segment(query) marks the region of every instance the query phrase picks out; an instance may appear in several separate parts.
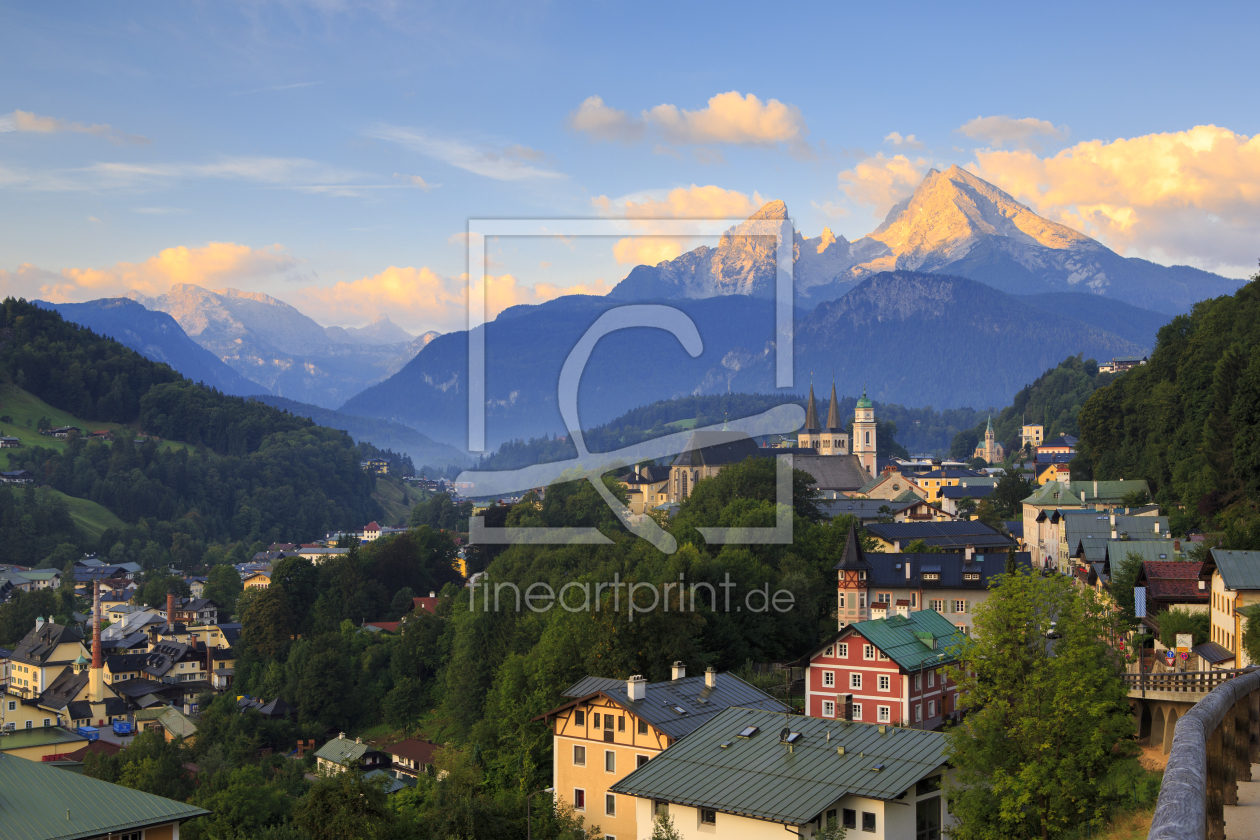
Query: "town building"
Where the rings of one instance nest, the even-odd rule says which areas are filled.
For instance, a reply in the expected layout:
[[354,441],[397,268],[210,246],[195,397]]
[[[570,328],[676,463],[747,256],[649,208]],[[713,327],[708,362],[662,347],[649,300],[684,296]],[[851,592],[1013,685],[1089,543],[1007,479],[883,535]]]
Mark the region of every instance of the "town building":
[[1146,588],[1146,612],[1148,616],[1154,616],[1174,607],[1189,612],[1209,612],[1211,604],[1209,584],[1200,578],[1202,563],[1189,561],[1157,560],[1143,562],[1134,586]]
[[386,475],[389,471],[389,462],[385,459],[376,458],[378,459],[370,459],[360,462],[360,468],[365,472],[372,474]]
[[877,463],[877,435],[876,422],[871,401],[867,397],[864,386],[862,397],[857,401],[853,426],[852,453],[857,456],[868,475],[872,477],[878,474],[879,470]]
[[269,587],[271,580],[271,572],[269,568],[266,570],[257,570],[250,573],[243,579],[242,583],[244,589],[259,589]]
[[668,816],[679,837],[689,840],[712,837],[771,840],[793,837],[810,840],[832,823],[848,829],[849,837],[938,839],[954,822],[947,808],[944,785],[951,773],[945,758],[945,739],[941,733],[900,728],[882,724],[793,716],[789,718],[761,709],[730,708],[710,719],[693,734],[611,786],[609,794],[634,806],[637,833],[611,832],[597,819],[606,836],[643,840],[651,837],[655,818]]
[[1053,440],[1044,442],[1036,447],[1036,451],[1038,455],[1046,454],[1059,455],[1073,455],[1078,439],[1070,435],[1065,434]]
[[571,701],[536,718],[551,722],[553,730],[553,785],[557,798],[590,823],[598,824],[606,838],[630,838],[651,836],[651,825],[639,823],[633,799],[610,791],[614,783],[686,737],[723,710],[735,706],[764,710],[780,717],[790,712],[785,704],[729,673],[717,673],[710,668],[703,676],[687,677],[683,663],[675,662],[669,682],[650,683],[639,675],[625,680],[588,676],[561,693]]
[[633,515],[643,514],[663,504],[668,503],[669,471],[665,468],[648,465],[635,465],[632,471],[622,476],[618,480],[627,493],[627,506]]
[[1044,439],[1045,429],[1043,425],[1039,424],[1025,424],[1021,426],[1020,434],[1021,448],[1033,447],[1034,451],[1036,447],[1041,445]]
[[55,838],[107,838],[114,840],[178,840],[180,825],[190,819],[211,814],[202,808],[102,781],[40,761],[20,758],[6,752],[0,756],[0,791],[4,791],[4,824],[7,828],[6,836],[28,840],[51,840]]
[[979,521],[956,521],[938,522],[912,522],[872,523],[865,527],[867,534],[874,539],[882,551],[900,552],[912,543],[921,540],[929,547],[960,551],[970,548],[979,551],[1005,551],[1016,544],[1014,539]]
[[925,499],[930,502],[941,502],[943,490],[950,487],[959,486],[966,482],[973,482],[978,479],[984,479],[990,483],[992,479],[980,472],[968,469],[946,469],[942,468],[926,472],[914,474],[909,477],[918,487],[922,488]]
[[356,766],[366,771],[389,768],[392,760],[389,754],[364,743],[360,737],[352,741],[346,738],[344,733],[340,733],[338,737],[327,742],[315,753],[317,769],[323,773],[339,773]]
[[849,436],[844,430],[839,414],[839,409],[835,386],[833,381],[826,426],[820,428],[812,383],[810,387],[807,402],[805,427],[797,434],[798,447],[812,449],[820,455],[850,455]]
[[1149,358],[1145,356],[1133,356],[1129,357],[1116,357],[1107,362],[1101,363],[1098,368],[1098,373],[1118,373],[1125,372],[1137,366],[1147,364]]
[[[934,730],[958,710],[957,693],[943,668],[956,662],[956,652],[965,636],[944,616],[930,609],[913,611],[904,605],[895,615],[849,624],[801,658],[798,665],[807,669],[805,681],[806,714],[816,717],[905,725]],[[871,611],[879,616],[887,611],[882,606]]]
[[[879,617],[881,609],[886,616],[920,610],[931,610],[943,616],[963,634],[971,635],[975,611],[987,598],[993,581],[997,576],[1006,573],[1011,559],[1007,552],[977,553],[964,551],[939,553],[873,553],[866,555],[870,568],[867,575],[867,602],[871,609],[871,617]],[[1013,560],[1017,570],[1031,570],[1031,560],[1027,552],[1018,552]],[[838,612],[841,627],[850,622]]]
[[990,465],[998,464],[1005,460],[1005,451],[1003,446],[996,441],[990,415],[982,441],[978,444],[973,453],[973,458],[980,458]]
[[1226,649],[1233,660],[1233,668],[1242,668],[1252,664],[1241,643],[1247,619],[1239,610],[1260,602],[1260,551],[1227,550],[1213,547],[1201,567],[1200,578],[1210,589],[1210,640]]
[[894,466],[885,468],[880,474],[863,485],[852,495],[863,498],[889,500],[907,500],[911,497],[925,499],[929,493],[913,481],[913,473],[900,471]]
[[389,754],[392,760],[392,769],[397,775],[415,778],[428,772],[433,765],[434,757],[441,746],[426,740],[409,738],[386,747],[385,752]]

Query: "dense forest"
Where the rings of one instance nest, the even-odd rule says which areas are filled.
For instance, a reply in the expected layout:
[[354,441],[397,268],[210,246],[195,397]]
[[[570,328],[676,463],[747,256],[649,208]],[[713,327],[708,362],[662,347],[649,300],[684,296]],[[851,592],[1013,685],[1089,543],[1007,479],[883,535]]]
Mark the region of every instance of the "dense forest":
[[1096,391],[1085,404],[1080,416],[1081,438],[1080,457],[1098,479],[1141,477],[1149,481],[1155,499],[1172,513],[1174,532],[1191,527],[1225,531],[1225,540],[1230,548],[1260,548],[1260,391],[1260,277],[1259,273],[1235,294],[1199,302],[1190,314],[1177,316],[1159,331],[1156,346],[1148,364],[1133,369]]
[[60,544],[99,552],[117,561],[132,560],[151,568],[172,562],[185,568],[202,563],[211,546],[220,547],[211,557],[245,557],[255,543],[279,540],[312,539],[334,529],[359,526],[383,514],[371,495],[375,480],[359,469],[360,456],[379,450],[357,447],[349,436],[254,401],[228,396],[186,381],[167,366],[150,361],[118,343],[64,321],[58,313],[9,298],[0,305],[0,378],[83,420],[118,423],[146,434],[187,444],[171,447],[150,439],[135,445],[125,434],[111,443],[72,438],[63,449],[35,446],[8,451],[8,469],[28,469],[40,484],[99,504],[116,514],[128,527],[107,529],[98,541],[90,540],[71,522],[56,497],[0,489],[0,533],[11,535],[9,559],[34,565]]
[[[1064,434],[1080,437],[1078,415],[1093,391],[1114,381],[1116,374],[1099,374],[1097,361],[1077,355],[1068,358],[1027,385],[1016,394],[1011,404],[992,417],[996,440],[1011,454],[1020,450],[1020,431],[1023,424],[1042,424],[1045,428],[1045,440],[1052,440]],[[972,427],[957,434],[950,445],[950,456],[968,460],[985,433],[988,417],[983,417]]]

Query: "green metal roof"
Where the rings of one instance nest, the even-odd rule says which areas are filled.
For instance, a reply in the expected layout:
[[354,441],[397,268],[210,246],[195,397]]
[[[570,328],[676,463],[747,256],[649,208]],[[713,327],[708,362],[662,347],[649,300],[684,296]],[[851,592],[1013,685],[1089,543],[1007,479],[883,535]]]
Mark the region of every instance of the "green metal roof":
[[1072,493],[1068,486],[1062,482],[1056,481],[1050,481],[1043,485],[1030,496],[1024,499],[1022,503],[1037,506],[1080,506],[1083,502]]
[[0,754],[0,811],[5,840],[72,840],[128,831],[208,814],[204,809],[105,782],[44,764]]
[[[10,750],[57,745],[65,743],[81,742],[86,743],[87,739],[62,727],[55,726],[13,730],[0,736],[0,752],[6,752]],[[52,713],[48,713],[50,718],[55,717]]]
[[344,738],[336,738],[323,745],[315,754],[317,758],[321,758],[343,766],[347,766],[360,762],[366,753],[374,749],[369,743],[360,743]]
[[1218,570],[1222,577],[1226,588],[1233,590],[1253,590],[1260,589],[1260,551],[1227,550],[1214,548],[1211,551]]
[[864,385],[862,396],[856,403],[856,408],[872,408],[872,403],[867,396],[865,387]]
[[1186,559],[1185,555],[1174,551],[1174,541],[1169,538],[1159,540],[1106,540],[1106,558],[1113,570],[1131,553],[1139,554],[1143,561],[1165,562],[1182,560]]
[[963,643],[965,636],[943,616],[933,610],[910,611],[908,616],[894,615],[887,618],[854,623],[847,628],[860,634],[900,666],[908,670],[915,670],[927,664],[935,664],[939,655],[944,654],[943,663],[953,662],[956,656],[951,649]]
[[1129,480],[1099,481],[1091,481],[1079,480],[1070,482],[1070,488],[1072,492],[1092,503],[1100,500],[1104,502],[1120,502],[1125,495],[1137,491],[1143,491],[1150,495],[1149,486],[1145,479]]
[[148,721],[157,721],[174,736],[191,737],[196,734],[196,725],[176,707],[163,707],[137,710],[134,714],[134,718],[137,722]]
[[[803,825],[842,797],[851,794],[891,801],[944,764],[945,739],[942,733],[783,714],[731,707],[612,786],[613,792],[717,810],[792,825]],[[780,741],[779,734],[783,727],[801,735],[790,747]],[[752,725],[760,730],[749,738],[738,737],[739,732]]]

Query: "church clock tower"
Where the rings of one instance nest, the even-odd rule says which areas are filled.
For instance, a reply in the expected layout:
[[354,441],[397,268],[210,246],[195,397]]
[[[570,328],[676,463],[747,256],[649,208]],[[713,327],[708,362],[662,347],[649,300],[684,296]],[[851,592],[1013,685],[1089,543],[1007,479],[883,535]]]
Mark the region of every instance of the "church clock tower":
[[865,387],[862,396],[858,401],[855,410],[855,417],[852,429],[852,453],[858,456],[863,467],[873,478],[877,473],[876,455],[877,451],[876,428],[872,403],[867,397]]
[[842,557],[836,567],[838,574],[838,591],[837,612],[839,627],[866,620],[868,613],[868,596],[869,576],[873,567],[866,559],[854,527],[851,525]]

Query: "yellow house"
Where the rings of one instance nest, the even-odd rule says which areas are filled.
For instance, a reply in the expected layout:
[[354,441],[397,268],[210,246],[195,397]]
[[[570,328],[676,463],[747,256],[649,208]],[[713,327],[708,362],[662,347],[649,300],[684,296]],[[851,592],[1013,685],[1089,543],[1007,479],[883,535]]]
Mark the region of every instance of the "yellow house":
[[957,486],[964,480],[978,477],[982,474],[972,470],[954,469],[937,469],[925,473],[915,474],[908,477],[915,485],[923,491],[924,498],[930,502],[941,502],[943,488]]
[[1044,438],[1044,426],[1040,424],[1026,424],[1021,426],[1020,436],[1021,442],[1021,447],[1025,447],[1029,446],[1036,447],[1042,445]]
[[683,663],[675,662],[671,681],[650,683],[638,675],[625,680],[587,676],[561,694],[573,700],[538,717],[551,722],[553,731],[553,787],[558,800],[574,809],[587,826],[598,826],[607,840],[635,840],[641,836],[633,798],[609,792],[615,783],[728,707],[739,706],[786,713],[784,704],[729,673],[718,674],[710,668],[703,676],[686,678]]
[[271,581],[270,572],[258,571],[251,574],[244,579],[243,584],[243,589],[259,589],[269,587]]
[[1239,611],[1243,608],[1260,603],[1260,551],[1243,551],[1212,548],[1201,569],[1200,579],[1210,584],[1210,641],[1228,651],[1232,664],[1225,667],[1242,668],[1252,664],[1241,643],[1247,620]]
[[642,514],[660,505],[668,502],[669,475],[665,468],[648,466],[644,467],[636,465],[633,471],[622,476],[617,480],[627,492],[628,506],[632,514]]
[[1036,483],[1039,485],[1044,485],[1052,481],[1057,481],[1062,482],[1064,486],[1070,485],[1070,465],[1066,463],[1055,463],[1051,464],[1041,465],[1037,467]]
[[76,627],[66,627],[37,618],[34,629],[18,643],[11,656],[9,693],[27,699],[37,697],[80,657],[89,653],[84,646],[81,631]]

